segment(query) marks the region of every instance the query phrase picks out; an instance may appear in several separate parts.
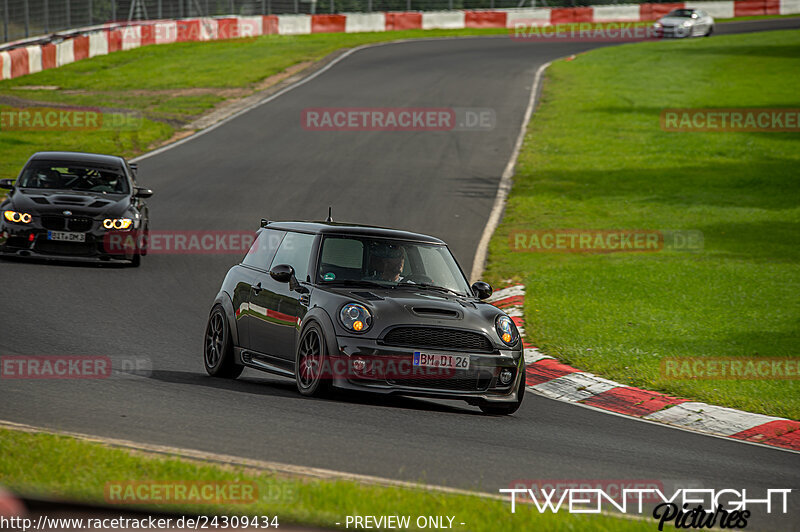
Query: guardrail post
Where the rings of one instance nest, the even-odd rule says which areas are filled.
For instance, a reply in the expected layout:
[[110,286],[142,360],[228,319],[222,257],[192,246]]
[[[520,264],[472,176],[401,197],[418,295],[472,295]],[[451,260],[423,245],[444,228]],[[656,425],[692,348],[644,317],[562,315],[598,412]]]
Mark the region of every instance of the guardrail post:
[[449,5],[448,9],[451,10],[453,10],[453,0],[449,0],[448,5]]
[[88,0],[88,16],[89,26],[93,26],[93,0]]
[[232,15],[235,14],[235,9],[234,0],[230,0],[230,11]]
[[72,28],[71,21],[71,5],[70,0],[66,0],[66,26],[67,30]]
[[29,4],[28,0],[24,0],[24,20],[25,36],[27,39],[30,35],[29,18]]
[[411,0],[407,0],[407,6],[406,10],[409,11],[411,11]]
[[44,0],[43,10],[44,12],[44,31],[45,33],[49,33],[49,4],[48,0]]
[[8,0],[4,0],[4,19],[3,17],[4,23],[4,42],[8,42],[9,38],[8,33],[8,17],[9,13],[8,4]]
[[367,12],[372,12],[372,0],[368,0],[367,5]]
[[157,17],[158,19],[162,19],[163,17],[162,6],[162,0],[158,0],[157,5]]
[[111,20],[115,22],[116,22],[117,18],[116,14],[117,8],[116,4],[116,0],[111,0]]
[[298,0],[294,0],[294,10],[295,14],[299,14],[299,5]]
[[335,0],[330,0],[330,13],[333,14],[335,9],[334,7],[335,5]]

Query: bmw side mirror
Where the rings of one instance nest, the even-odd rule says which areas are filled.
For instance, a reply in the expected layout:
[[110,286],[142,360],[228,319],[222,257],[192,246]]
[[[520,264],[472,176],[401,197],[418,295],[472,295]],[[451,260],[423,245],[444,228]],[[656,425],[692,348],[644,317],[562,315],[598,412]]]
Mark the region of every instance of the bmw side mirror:
[[288,283],[294,278],[295,274],[293,267],[287,264],[281,264],[273,267],[270,271],[270,275],[275,281],[283,283]]
[[152,196],[154,192],[150,189],[142,187],[136,187],[134,196],[138,198],[148,198]]
[[482,300],[486,299],[490,297],[493,291],[492,286],[485,282],[479,281],[474,283],[471,287],[474,295],[478,298]]
[[1,179],[0,182],[0,188],[5,189],[11,190],[14,189],[14,181],[11,179]]

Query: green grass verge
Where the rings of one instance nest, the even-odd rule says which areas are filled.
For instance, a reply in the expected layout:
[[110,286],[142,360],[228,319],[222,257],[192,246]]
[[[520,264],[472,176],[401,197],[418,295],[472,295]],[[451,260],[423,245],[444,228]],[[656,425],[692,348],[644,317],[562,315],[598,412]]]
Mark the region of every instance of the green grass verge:
[[[602,515],[571,515],[566,512],[540,514],[529,506],[520,505],[513,515],[508,502],[487,498],[405,488],[383,487],[347,481],[309,480],[256,472],[237,467],[222,466],[132,452],[62,436],[35,434],[0,429],[0,484],[25,494],[67,498],[71,500],[103,503],[106,483],[125,481],[153,481],[166,484],[189,481],[226,482],[255,482],[259,496],[256,502],[250,504],[156,505],[148,508],[202,515],[277,515],[281,524],[291,523],[336,528],[335,522],[344,523],[347,515],[403,515],[420,516],[428,515],[455,516],[455,529],[474,531],[529,530],[581,531],[586,530],[652,530],[654,521],[638,521]],[[133,507],[127,504],[119,506],[121,511]]]
[[[663,108],[800,107],[800,31],[779,31],[670,42],[654,42],[600,49],[579,56],[573,61],[556,61],[548,70],[541,103],[526,134],[504,220],[491,241],[487,278],[496,283],[512,277],[528,285],[525,309],[528,338],[547,353],[576,366],[622,382],[750,411],[800,419],[800,381],[667,380],[660,375],[660,361],[666,357],[797,357],[800,340],[800,184],[800,133],[664,132],[658,119]],[[702,231],[705,240],[703,252],[678,252],[597,254],[513,253],[508,238],[514,229],[688,229]]]
[[[147,151],[148,147],[170,138],[177,128],[204,113],[226,98],[231,89],[253,89],[263,80],[299,63],[318,60],[339,49],[355,47],[363,44],[403,39],[505,34],[507,30],[501,29],[426,30],[347,34],[318,34],[291,36],[269,36],[221,41],[180,43],[144,47],[93,58],[34,74],[0,82],[0,104],[0,111],[8,110],[18,98],[41,102],[139,111],[145,117],[141,129],[110,135],[106,132],[0,131],[0,178],[14,178],[31,153],[45,149],[113,153],[129,157]],[[34,86],[59,87],[55,90],[29,90]],[[191,89],[203,89],[201,95]]]

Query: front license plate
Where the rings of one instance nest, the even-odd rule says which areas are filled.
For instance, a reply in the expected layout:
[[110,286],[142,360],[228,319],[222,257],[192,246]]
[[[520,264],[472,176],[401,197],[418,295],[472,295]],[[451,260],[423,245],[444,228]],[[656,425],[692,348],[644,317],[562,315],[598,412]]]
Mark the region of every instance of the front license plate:
[[77,242],[85,242],[86,237],[85,233],[65,232],[53,231],[49,231],[47,236],[48,240],[58,241]]
[[414,352],[413,357],[413,366],[425,367],[448,368],[464,370],[469,369],[470,361],[470,356],[441,354],[434,354],[419,352]]

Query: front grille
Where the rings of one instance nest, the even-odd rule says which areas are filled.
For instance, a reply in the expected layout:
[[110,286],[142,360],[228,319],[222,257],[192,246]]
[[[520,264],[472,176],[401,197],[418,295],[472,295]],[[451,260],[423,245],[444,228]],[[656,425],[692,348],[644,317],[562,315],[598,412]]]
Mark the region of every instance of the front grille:
[[387,345],[400,346],[416,348],[436,348],[468,351],[491,352],[493,348],[489,339],[480,333],[455,329],[431,327],[397,327],[388,332],[382,341]]
[[53,241],[42,239],[37,239],[34,249],[39,252],[48,254],[67,255],[93,255],[96,249],[96,244],[84,242],[73,242]]
[[451,378],[425,378],[393,379],[386,380],[388,383],[397,386],[429,389],[430,390],[463,391],[469,391],[474,392],[485,391],[489,386],[492,377],[490,373],[469,371],[465,372],[459,372]]
[[93,221],[91,218],[79,217],[75,217],[67,219],[67,229],[71,231],[80,232],[85,232],[89,231],[92,227]]
[[45,229],[52,230],[65,230],[65,218],[61,216],[49,215],[43,215],[41,219],[42,219],[42,224]]

